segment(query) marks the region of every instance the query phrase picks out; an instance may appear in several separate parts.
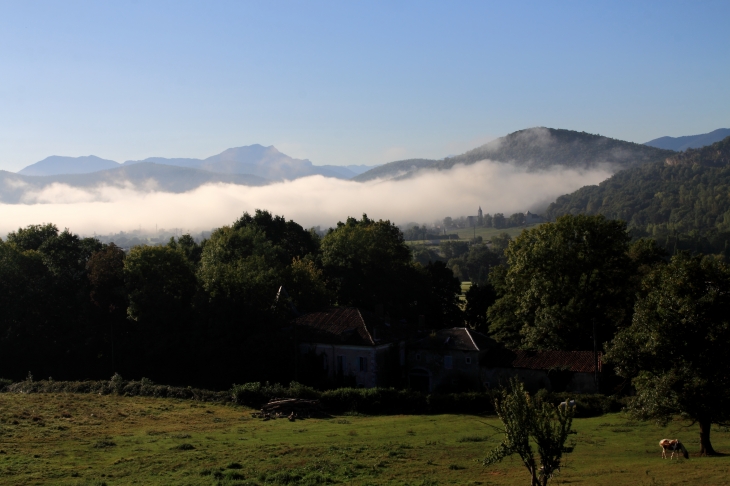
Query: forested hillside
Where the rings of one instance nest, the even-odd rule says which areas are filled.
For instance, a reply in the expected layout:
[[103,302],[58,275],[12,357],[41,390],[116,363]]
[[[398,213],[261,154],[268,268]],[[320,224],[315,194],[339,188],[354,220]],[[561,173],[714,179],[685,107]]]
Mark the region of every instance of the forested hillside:
[[691,149],[662,161],[621,171],[597,186],[587,186],[571,194],[559,197],[546,211],[546,217],[553,219],[565,214],[602,214],[607,217],[626,220],[629,228],[635,235],[653,237],[670,249],[674,248],[716,253],[725,250],[726,242],[730,240],[730,137],[712,145],[698,149]]
[[447,158],[434,164],[435,169],[448,169],[457,164],[469,164],[486,159],[503,162],[510,162],[517,166],[533,169],[545,169],[558,165],[571,168],[590,169],[602,164],[607,164],[620,168],[633,167],[664,159],[674,154],[674,152],[588,133],[569,130],[539,127],[518,131],[458,156]]
[[438,161],[430,159],[406,159],[408,160],[395,161],[369,170],[352,178],[353,181],[363,182],[380,178],[384,178],[388,179],[424,168],[431,166]]
[[515,132],[460,155],[439,160],[415,159],[389,163],[362,174],[352,180],[363,181],[378,178],[406,177],[422,169],[447,170],[458,164],[472,164],[486,159],[507,163],[533,170],[547,169],[554,166],[560,166],[578,169],[588,169],[609,166],[617,170],[662,161],[676,152],[586,133],[569,130],[538,127]]

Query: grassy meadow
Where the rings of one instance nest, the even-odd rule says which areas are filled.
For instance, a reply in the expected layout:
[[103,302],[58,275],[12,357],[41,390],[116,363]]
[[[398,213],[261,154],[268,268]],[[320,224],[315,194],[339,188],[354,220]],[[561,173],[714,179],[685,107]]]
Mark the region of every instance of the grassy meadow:
[[[4,394],[0,394],[0,484],[15,485],[50,484],[66,485],[177,484],[185,485],[324,484],[383,484],[416,485],[458,484],[528,485],[528,476],[516,457],[487,469],[479,461],[500,441],[495,417],[456,415],[391,416],[340,416],[324,419],[262,421],[251,416],[251,410],[242,407],[174,399],[66,394]],[[680,438],[692,453],[698,450],[698,427],[677,421],[665,429],[649,423],[630,421],[620,413],[576,421],[575,452],[568,456],[568,464],[554,480],[553,484],[613,485],[656,484],[720,485],[730,483],[730,456],[663,461],[658,443],[661,438]],[[730,430],[713,429],[713,443],[718,451],[730,452]]]

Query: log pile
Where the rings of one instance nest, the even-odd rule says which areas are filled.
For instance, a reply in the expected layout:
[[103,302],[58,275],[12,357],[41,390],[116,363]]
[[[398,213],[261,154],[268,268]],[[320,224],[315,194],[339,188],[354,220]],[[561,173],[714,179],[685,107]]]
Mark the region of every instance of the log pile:
[[265,420],[285,417],[292,421],[303,418],[308,418],[319,412],[320,404],[318,400],[311,400],[294,398],[290,399],[282,399],[276,398],[271,400],[261,408],[260,412],[252,414],[255,417],[263,418]]

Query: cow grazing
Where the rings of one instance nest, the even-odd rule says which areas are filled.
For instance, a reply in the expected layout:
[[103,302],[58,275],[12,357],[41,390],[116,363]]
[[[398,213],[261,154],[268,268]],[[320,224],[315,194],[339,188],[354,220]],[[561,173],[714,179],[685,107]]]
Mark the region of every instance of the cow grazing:
[[662,439],[659,444],[662,448],[662,457],[666,459],[666,453],[668,450],[672,452],[669,460],[673,459],[676,452],[679,459],[680,450],[685,459],[689,459],[689,455],[687,450],[679,440]]

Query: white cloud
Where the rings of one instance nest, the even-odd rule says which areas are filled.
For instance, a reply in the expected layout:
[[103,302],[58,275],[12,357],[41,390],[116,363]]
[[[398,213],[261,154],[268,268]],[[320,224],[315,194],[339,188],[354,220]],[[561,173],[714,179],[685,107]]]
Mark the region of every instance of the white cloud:
[[449,171],[426,171],[411,179],[399,181],[376,181],[361,183],[315,176],[259,187],[253,187],[228,184],[209,184],[186,193],[149,192],[150,187],[138,188],[130,184],[82,189],[55,183],[39,191],[26,193],[23,204],[0,204],[0,235],[31,224],[50,222],[79,234],[108,233],[138,228],[179,227],[199,231],[230,224],[244,212],[265,209],[293,220],[306,227],[316,225],[329,226],[350,216],[358,217],[367,212],[370,218],[387,219],[399,224],[411,221],[429,221],[446,217],[474,214],[478,205],[486,212],[502,212],[506,214],[533,209],[585,185],[598,183],[612,174],[607,170],[584,172],[559,168],[542,172],[523,172],[508,164],[485,161],[467,166],[457,166]]

